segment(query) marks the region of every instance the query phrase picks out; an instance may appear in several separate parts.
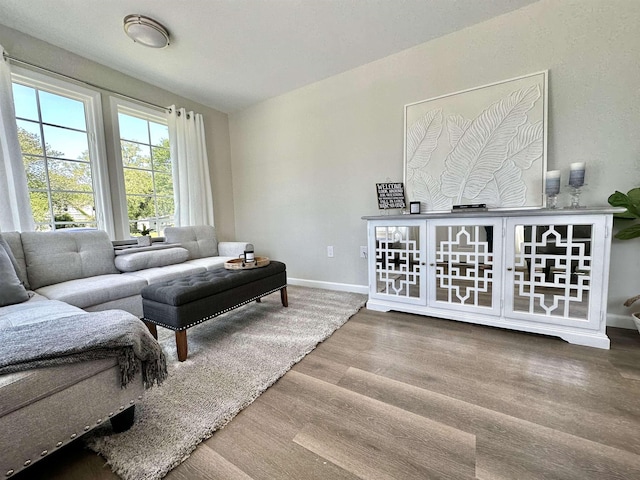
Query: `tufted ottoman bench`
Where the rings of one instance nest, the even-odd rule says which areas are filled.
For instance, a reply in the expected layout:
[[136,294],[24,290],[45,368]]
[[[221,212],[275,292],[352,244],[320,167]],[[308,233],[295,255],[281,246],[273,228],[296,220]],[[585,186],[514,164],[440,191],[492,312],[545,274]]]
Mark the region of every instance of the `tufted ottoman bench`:
[[229,270],[222,268],[146,286],[142,289],[143,317],[152,335],[157,338],[156,324],[175,331],[178,359],[182,361],[186,360],[188,350],[187,346],[186,329],[255,300],[259,302],[261,297],[280,290],[282,305],[288,307],[286,268],[284,263],[272,261],[267,266],[244,270]]

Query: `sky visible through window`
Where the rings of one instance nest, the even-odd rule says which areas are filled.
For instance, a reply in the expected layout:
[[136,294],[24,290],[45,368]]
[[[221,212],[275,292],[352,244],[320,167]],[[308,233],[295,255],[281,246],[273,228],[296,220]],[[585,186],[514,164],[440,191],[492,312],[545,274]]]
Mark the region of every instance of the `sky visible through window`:
[[[77,160],[88,150],[87,135],[74,130],[86,131],[84,107],[83,102],[40,90],[39,94],[42,114],[42,119],[44,123],[62,126],[72,130],[50,126],[45,126],[45,135],[47,144],[54,150],[63,153],[64,158]],[[16,117],[37,122],[39,118],[36,97],[36,89],[15,83],[13,87],[14,101],[16,112]],[[18,127],[23,128],[29,132],[40,136],[38,125],[18,119]]]

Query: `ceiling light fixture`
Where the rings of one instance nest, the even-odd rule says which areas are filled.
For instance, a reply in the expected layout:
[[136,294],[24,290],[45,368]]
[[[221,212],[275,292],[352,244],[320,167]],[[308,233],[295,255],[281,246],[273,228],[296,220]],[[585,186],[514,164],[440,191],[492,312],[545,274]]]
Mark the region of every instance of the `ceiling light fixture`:
[[152,19],[138,14],[127,15],[124,19],[124,29],[126,34],[135,42],[153,48],[164,48],[169,45],[170,36],[167,30],[164,26]]

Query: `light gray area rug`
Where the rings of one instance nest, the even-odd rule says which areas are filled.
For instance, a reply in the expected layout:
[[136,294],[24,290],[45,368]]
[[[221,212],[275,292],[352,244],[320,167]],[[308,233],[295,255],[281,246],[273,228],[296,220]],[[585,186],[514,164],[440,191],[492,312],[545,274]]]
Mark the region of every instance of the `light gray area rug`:
[[161,478],[187,458],[196,446],[226,424],[321,342],[342,325],[364,305],[367,296],[359,294],[290,286],[288,290],[289,308],[282,307],[278,293],[263,298],[262,303],[252,303],[189,329],[187,333],[189,353],[186,362],[177,362],[174,332],[158,327],[160,343],[168,357],[169,375],[163,386],[150,389],[137,406],[134,426],[126,432],[113,435],[108,427],[97,431],[86,440],[90,448],[105,457],[114,472],[126,480],[148,480]]

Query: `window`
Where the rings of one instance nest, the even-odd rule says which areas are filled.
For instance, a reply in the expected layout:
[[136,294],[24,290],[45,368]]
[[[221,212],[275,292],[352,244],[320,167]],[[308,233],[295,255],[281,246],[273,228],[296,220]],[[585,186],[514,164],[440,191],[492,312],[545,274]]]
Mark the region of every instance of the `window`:
[[43,231],[74,227],[100,228],[111,231],[110,216],[105,214],[105,195],[108,200],[108,184],[103,187],[98,182],[106,175],[101,164],[104,156],[100,154],[105,143],[96,141],[102,138],[101,124],[98,125],[99,95],[81,87],[38,75],[32,72],[16,73],[14,68],[13,81],[13,91],[19,140],[24,161],[32,210],[37,229]]
[[162,235],[165,227],[174,225],[174,205],[172,165],[170,154],[168,128],[165,119],[156,112],[115,99],[111,103],[117,105],[117,121],[119,133],[120,152],[123,174],[123,181],[129,232],[132,236],[140,235],[143,230],[152,229],[152,235]]
[[170,156],[168,129],[164,112],[111,96],[111,122],[114,128],[115,158],[107,160],[100,92],[18,67],[12,67],[12,81],[19,140],[23,156],[32,210],[37,229],[43,231],[67,228],[97,228],[106,231],[112,239],[136,236],[146,229],[153,229],[153,235],[162,235],[165,227],[174,224],[174,206],[172,164]]

